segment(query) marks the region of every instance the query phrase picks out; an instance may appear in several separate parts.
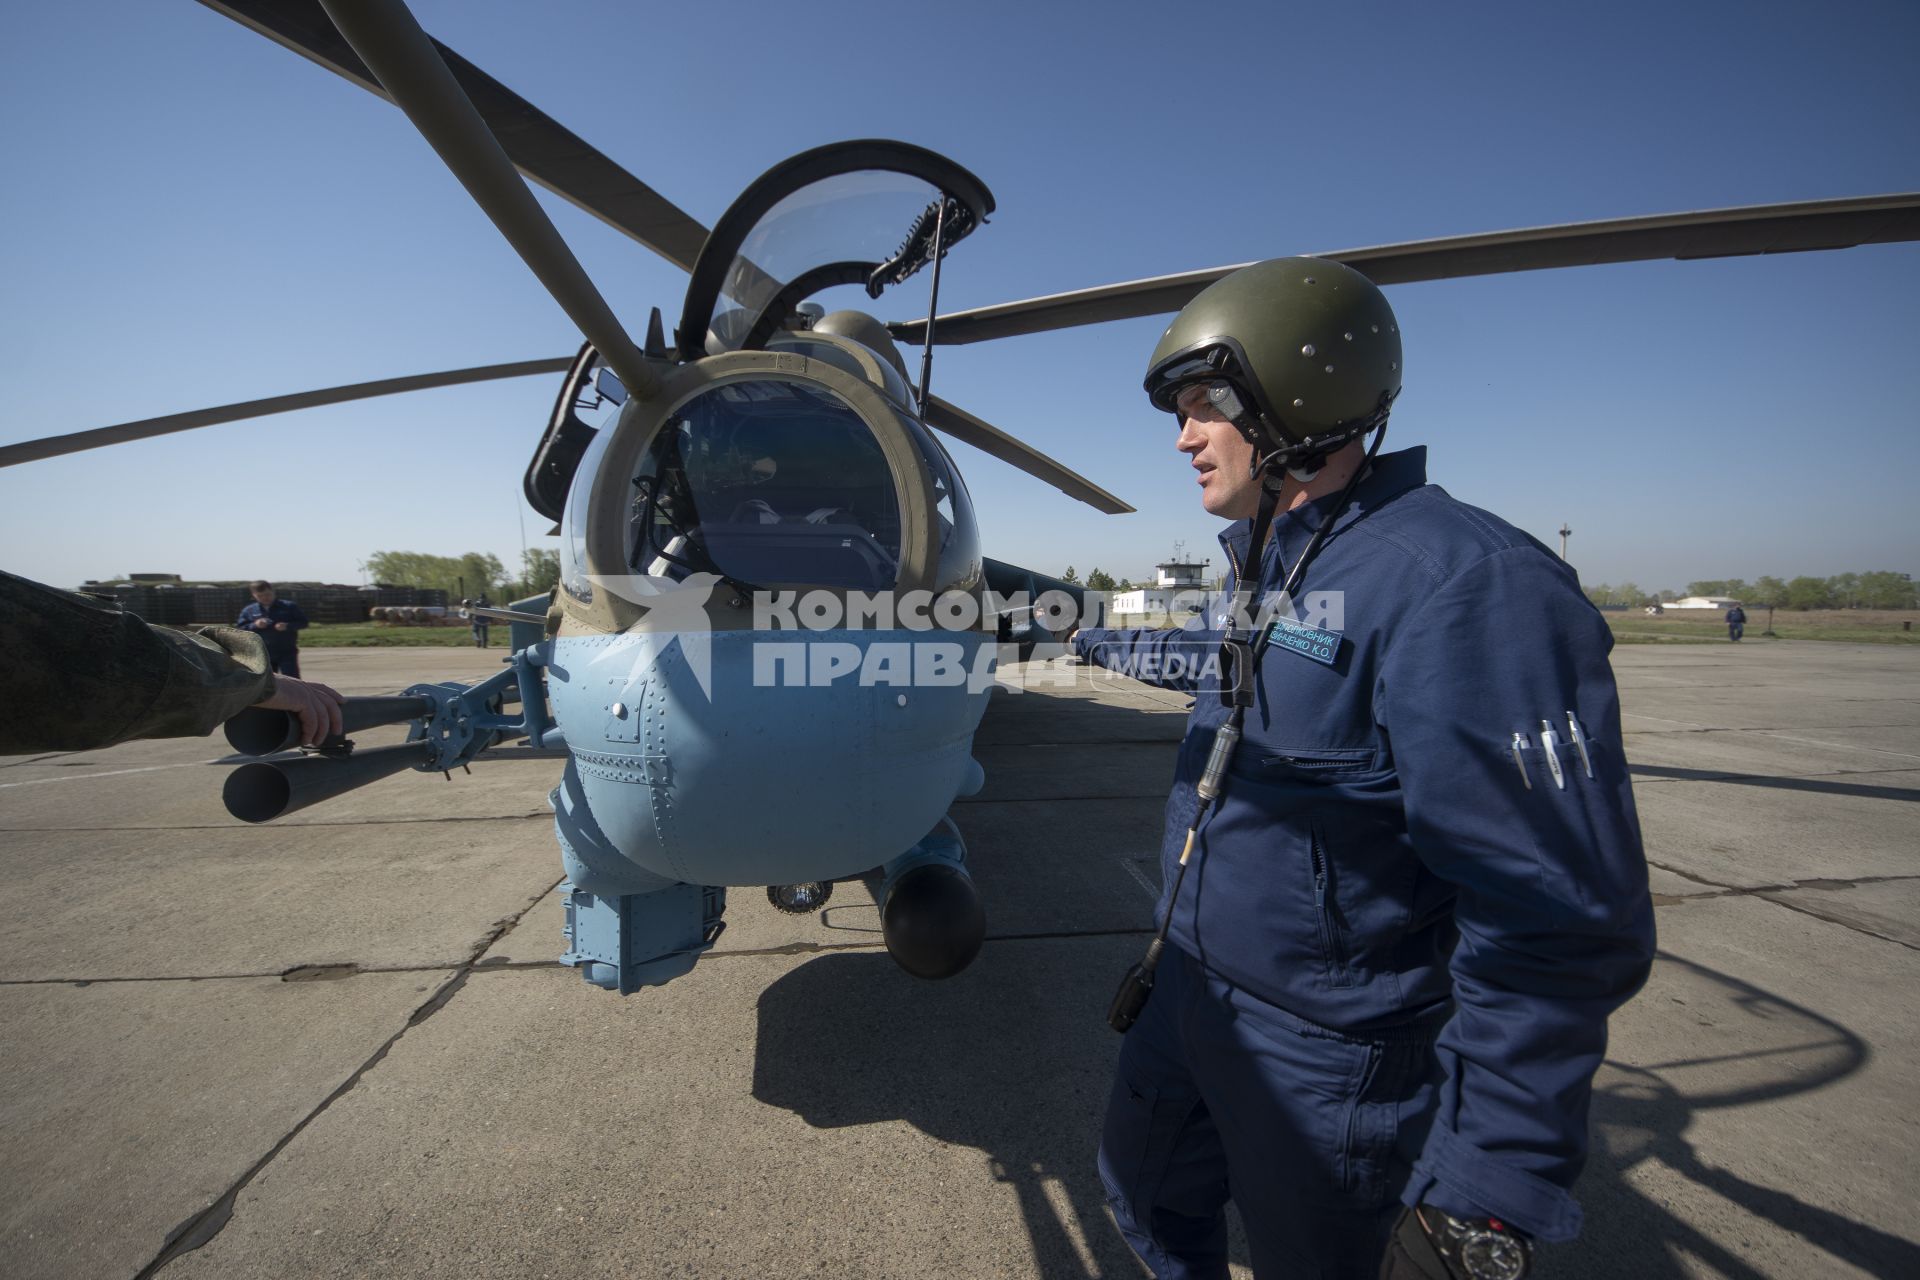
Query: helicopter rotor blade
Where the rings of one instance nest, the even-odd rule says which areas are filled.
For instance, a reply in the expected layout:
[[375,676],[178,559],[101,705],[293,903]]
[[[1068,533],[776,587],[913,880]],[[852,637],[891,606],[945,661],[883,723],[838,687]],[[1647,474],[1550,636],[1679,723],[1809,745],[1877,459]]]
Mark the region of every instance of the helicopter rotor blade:
[[[1314,254],[1352,266],[1382,286],[1440,279],[1597,264],[1670,258],[1680,260],[1829,249],[1920,240],[1920,193],[1903,193],[1564,224]],[[1092,288],[942,315],[935,319],[935,343],[968,343],[1177,311],[1208,285],[1240,268],[1245,263]],[[905,343],[923,342],[926,320],[888,324],[889,332]]]
[[180,413],[0,446],[0,468],[198,428],[322,406],[419,390],[566,371],[574,360],[570,357],[506,363],[357,383]]
[[[707,228],[614,162],[450,48],[434,40],[433,44],[514,165],[530,180],[628,236],[685,271],[691,271],[707,235]],[[392,98],[331,22],[318,0],[200,0],[205,5],[381,97]]]
[[645,399],[657,393],[658,379],[541,207],[413,15],[400,0],[322,0],[326,13],[434,150],[630,392]]
[[936,396],[929,396],[923,414],[925,423],[1059,489],[1063,492],[1107,514],[1131,513],[1136,509],[1048,456],[970,413]]

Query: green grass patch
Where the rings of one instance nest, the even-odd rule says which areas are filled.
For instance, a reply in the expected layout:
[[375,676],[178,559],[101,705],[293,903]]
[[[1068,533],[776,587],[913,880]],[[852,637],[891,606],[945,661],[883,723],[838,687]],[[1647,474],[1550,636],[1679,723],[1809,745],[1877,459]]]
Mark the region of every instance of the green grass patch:
[[1616,644],[1681,645],[1698,645],[1714,643],[1714,639],[1710,637],[1684,634],[1662,634],[1638,631],[1625,631],[1615,627],[1613,635]]
[[[1774,629],[1774,638],[1782,639],[1904,645],[1920,643],[1920,632],[1883,631],[1870,629],[1784,624],[1776,622]],[[1750,626],[1746,634],[1748,638],[1755,638],[1758,633]]]
[[[411,626],[369,622],[342,624],[313,624],[299,634],[302,648],[363,647],[467,647],[473,644],[470,628],[464,624],[456,626]],[[505,641],[505,624],[498,624],[496,641]]]
[[[1877,610],[1774,611],[1772,637],[1767,636],[1767,611],[1749,607],[1744,642],[1764,642],[1775,639],[1904,645],[1920,643],[1920,625],[1909,631],[1909,625],[1920,621],[1920,612]],[[1637,610],[1628,612],[1608,611],[1604,613],[1618,643],[1728,643],[1726,625],[1719,611],[1699,611],[1705,616],[1692,616],[1695,611],[1672,611],[1656,617]]]

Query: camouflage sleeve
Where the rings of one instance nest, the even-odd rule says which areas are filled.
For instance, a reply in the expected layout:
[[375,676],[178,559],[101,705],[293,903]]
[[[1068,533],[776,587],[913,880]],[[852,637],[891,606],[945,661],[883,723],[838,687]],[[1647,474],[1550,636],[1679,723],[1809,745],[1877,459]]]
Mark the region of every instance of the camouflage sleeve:
[[200,628],[196,633],[152,626],[116,607],[0,572],[0,754],[97,749],[133,738],[205,735],[240,710],[270,696],[274,686],[263,645],[257,636],[227,628]]

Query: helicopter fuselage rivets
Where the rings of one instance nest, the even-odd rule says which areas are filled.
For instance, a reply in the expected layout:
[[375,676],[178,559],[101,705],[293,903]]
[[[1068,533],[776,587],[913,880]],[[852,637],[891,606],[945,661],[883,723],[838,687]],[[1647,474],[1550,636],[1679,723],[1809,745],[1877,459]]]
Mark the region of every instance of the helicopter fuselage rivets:
[[1301,349],[1301,354],[1305,357],[1311,357],[1316,354],[1316,349],[1312,343],[1303,345]]

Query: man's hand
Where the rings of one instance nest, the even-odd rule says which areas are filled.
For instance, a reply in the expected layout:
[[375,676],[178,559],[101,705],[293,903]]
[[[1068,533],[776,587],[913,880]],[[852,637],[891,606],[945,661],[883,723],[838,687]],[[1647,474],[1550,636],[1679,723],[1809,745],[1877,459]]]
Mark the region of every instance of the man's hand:
[[278,631],[286,631],[288,628],[288,624],[284,622],[278,622],[274,624],[274,629]]
[[1395,1223],[1378,1280],[1453,1280],[1453,1274],[1421,1228],[1417,1217],[1411,1209],[1403,1209]]
[[322,684],[281,676],[276,678],[274,694],[256,705],[262,708],[283,710],[295,713],[300,721],[302,743],[316,746],[328,738],[343,734],[341,709],[342,695]]
[[270,619],[263,616],[256,619],[252,625],[253,629],[258,630],[264,630],[273,625]]

